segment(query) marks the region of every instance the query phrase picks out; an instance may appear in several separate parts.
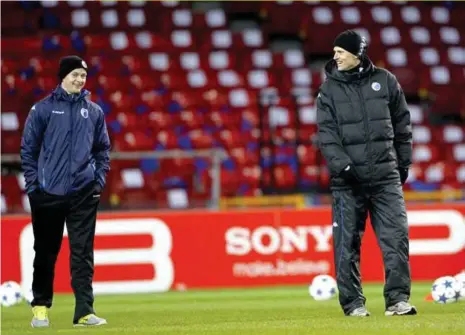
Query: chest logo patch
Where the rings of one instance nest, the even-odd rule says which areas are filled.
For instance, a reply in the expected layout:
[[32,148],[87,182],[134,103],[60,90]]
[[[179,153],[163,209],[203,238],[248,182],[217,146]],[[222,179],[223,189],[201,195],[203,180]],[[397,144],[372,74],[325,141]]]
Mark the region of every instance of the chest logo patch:
[[373,82],[371,86],[371,88],[375,91],[380,91],[381,87],[380,83],[376,82]]
[[89,115],[88,110],[84,108],[82,108],[80,112],[83,118],[87,119]]

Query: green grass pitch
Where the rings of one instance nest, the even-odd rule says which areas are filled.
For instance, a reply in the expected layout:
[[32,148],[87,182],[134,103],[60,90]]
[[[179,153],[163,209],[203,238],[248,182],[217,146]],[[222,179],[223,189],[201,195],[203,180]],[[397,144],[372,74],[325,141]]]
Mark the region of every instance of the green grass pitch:
[[343,316],[336,299],[324,302],[316,302],[308,295],[307,286],[275,287],[245,289],[197,290],[156,294],[97,296],[95,305],[97,314],[107,319],[109,324],[96,328],[72,328],[72,322],[74,298],[70,295],[57,295],[50,313],[51,329],[34,329],[30,327],[31,313],[30,307],[25,303],[8,308],[2,308],[1,334],[6,335],[43,334],[142,334],[184,334],[188,335],[219,334],[251,334],[255,335],[290,334],[330,335],[375,334],[464,335],[465,331],[465,301],[444,306],[423,300],[430,290],[430,284],[415,283],[413,287],[411,301],[418,307],[419,315],[404,317],[385,317],[381,285],[365,285],[364,291],[367,298],[367,306],[373,315],[368,318],[352,318]]

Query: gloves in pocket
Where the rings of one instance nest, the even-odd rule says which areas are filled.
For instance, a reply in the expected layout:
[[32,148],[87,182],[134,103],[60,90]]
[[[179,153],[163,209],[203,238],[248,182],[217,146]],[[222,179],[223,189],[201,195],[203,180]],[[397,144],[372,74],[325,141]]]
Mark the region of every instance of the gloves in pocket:
[[351,184],[357,184],[359,181],[358,177],[357,177],[355,169],[352,164],[350,164],[346,166],[340,173],[341,178],[343,178],[346,183]]
[[408,172],[409,172],[407,168],[399,168],[400,179],[403,186],[403,183],[404,185],[408,177]]

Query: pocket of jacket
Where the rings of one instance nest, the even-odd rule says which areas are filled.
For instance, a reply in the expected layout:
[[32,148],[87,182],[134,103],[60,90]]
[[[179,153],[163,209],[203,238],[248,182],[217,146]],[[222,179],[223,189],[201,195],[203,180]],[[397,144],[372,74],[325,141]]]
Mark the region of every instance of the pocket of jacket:
[[93,190],[93,194],[96,195],[100,195],[102,192],[102,188],[99,183],[100,182],[96,181],[94,183]]
[[45,188],[46,187],[47,179],[45,175],[45,174],[47,170],[47,165],[49,157],[49,155],[50,154],[46,153],[44,159],[44,161],[42,169],[42,177],[40,182],[41,182],[43,188]]

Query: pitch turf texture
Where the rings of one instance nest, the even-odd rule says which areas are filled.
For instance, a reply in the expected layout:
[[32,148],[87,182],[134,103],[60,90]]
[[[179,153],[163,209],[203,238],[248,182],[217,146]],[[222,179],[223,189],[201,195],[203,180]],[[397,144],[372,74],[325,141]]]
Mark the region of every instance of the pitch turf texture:
[[308,294],[305,286],[217,290],[197,290],[159,294],[146,294],[121,296],[97,296],[95,308],[100,316],[107,318],[109,324],[96,328],[72,328],[72,320],[74,298],[70,295],[58,295],[50,312],[51,328],[45,329],[33,329],[29,326],[32,315],[29,306],[25,303],[8,308],[2,308],[2,323],[1,327],[3,335],[44,334],[185,334],[193,335],[208,334],[238,334],[242,335],[277,334],[341,335],[378,334],[465,335],[465,302],[446,305],[435,304],[424,300],[430,289],[430,284],[414,284],[412,294],[412,302],[418,307],[419,315],[404,317],[385,317],[381,285],[365,285],[365,293],[368,299],[367,306],[373,315],[368,318],[355,318],[343,316],[336,299],[324,302],[316,302]]

